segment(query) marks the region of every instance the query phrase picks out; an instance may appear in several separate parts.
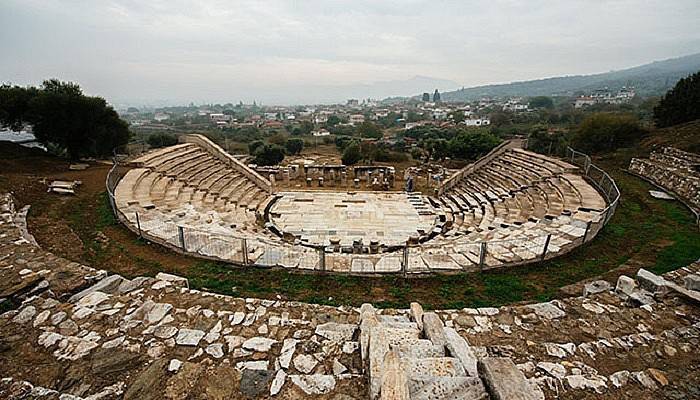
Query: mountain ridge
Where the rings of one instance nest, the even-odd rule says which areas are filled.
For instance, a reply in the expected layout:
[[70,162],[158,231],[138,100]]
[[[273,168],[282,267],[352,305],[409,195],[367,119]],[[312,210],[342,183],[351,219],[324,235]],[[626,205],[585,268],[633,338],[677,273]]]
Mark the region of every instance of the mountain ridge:
[[[608,88],[613,91],[618,90],[624,86],[633,86],[638,94],[642,96],[650,96],[661,95],[674,86],[678,80],[700,70],[700,53],[663,60],[659,60],[629,68],[601,73],[582,75],[569,75],[514,82],[483,85],[441,93],[442,101],[466,101],[477,100],[483,97],[538,96],[554,96],[558,95],[571,96],[579,92],[587,92],[598,89]],[[419,98],[419,94],[409,98]]]

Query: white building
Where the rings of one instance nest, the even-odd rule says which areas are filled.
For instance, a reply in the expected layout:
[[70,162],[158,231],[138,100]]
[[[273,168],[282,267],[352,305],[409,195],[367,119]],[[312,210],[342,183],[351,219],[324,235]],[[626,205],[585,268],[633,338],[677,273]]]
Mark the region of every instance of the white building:
[[349,122],[351,125],[355,125],[362,124],[364,121],[365,123],[365,116],[361,114],[353,114],[349,116]]
[[159,113],[155,113],[154,118],[155,121],[161,122],[170,119],[170,115],[165,113],[157,112]]
[[208,115],[211,121],[218,124],[218,123],[223,122],[225,123],[231,120],[231,115],[229,115],[221,113],[212,113]]
[[486,126],[490,125],[490,120],[487,118],[482,118],[478,119],[465,119],[462,123],[467,126]]
[[432,118],[435,120],[443,120],[447,119],[448,114],[448,110],[444,109],[434,109],[432,113]]

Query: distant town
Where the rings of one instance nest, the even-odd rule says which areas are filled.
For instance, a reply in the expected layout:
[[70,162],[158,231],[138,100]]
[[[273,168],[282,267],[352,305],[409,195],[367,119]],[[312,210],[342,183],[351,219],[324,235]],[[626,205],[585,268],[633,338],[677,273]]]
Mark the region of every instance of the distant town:
[[[498,112],[519,113],[530,113],[543,106],[531,102],[532,98],[519,96],[499,99],[487,97],[471,102],[441,102],[439,90],[432,93],[425,92],[420,100],[414,99],[401,102],[382,101],[373,99],[348,99],[345,104],[292,106],[271,106],[239,103],[216,104],[155,108],[143,108],[131,107],[119,110],[120,114],[135,129],[145,131],[208,128],[232,129],[251,127],[270,130],[285,129],[292,133],[304,123],[314,125],[310,133],[314,136],[327,136],[331,134],[326,126],[355,127],[367,121],[378,122],[388,122],[391,127],[407,130],[420,126],[429,125],[441,127],[460,126],[475,127],[491,125],[491,114]],[[599,104],[620,105],[630,103],[635,96],[634,87],[625,87],[615,92],[604,88],[561,101],[577,110]]]

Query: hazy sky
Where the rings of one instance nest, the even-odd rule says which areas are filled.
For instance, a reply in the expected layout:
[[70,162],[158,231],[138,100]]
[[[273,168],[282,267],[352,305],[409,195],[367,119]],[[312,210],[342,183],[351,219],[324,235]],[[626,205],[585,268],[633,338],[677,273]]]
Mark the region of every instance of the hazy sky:
[[[453,81],[457,87],[570,74],[587,74],[629,67],[657,60],[700,52],[700,0],[528,1],[457,1],[307,0],[303,1],[125,0],[104,1],[0,0],[0,81],[36,85],[49,76],[79,82],[87,93],[100,95],[115,103],[250,102],[254,100],[268,104],[283,104],[340,101],[357,85],[425,76]],[[435,88],[418,88],[408,93],[388,93],[407,95]]]

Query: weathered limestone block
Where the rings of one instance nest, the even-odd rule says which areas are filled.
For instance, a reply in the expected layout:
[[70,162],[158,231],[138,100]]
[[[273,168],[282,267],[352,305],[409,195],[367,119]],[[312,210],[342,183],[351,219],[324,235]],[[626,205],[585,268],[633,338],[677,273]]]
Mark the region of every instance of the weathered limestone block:
[[686,289],[698,291],[700,291],[700,275],[692,274],[693,275],[688,275],[684,278],[684,282]]
[[403,367],[397,351],[393,350],[386,353],[384,360],[384,370],[381,389],[381,400],[410,400],[409,392],[408,381],[405,369]]
[[642,268],[641,267],[637,274],[637,279],[639,283],[640,287],[653,293],[663,293],[667,291],[667,281],[662,277],[656,275]]
[[371,304],[365,303],[360,307],[360,317],[361,321],[360,326],[360,339],[361,355],[363,363],[368,357],[370,333],[373,328],[379,325],[379,321],[375,310]]
[[692,290],[689,290],[681,286],[671,282],[670,281],[666,287],[676,294],[686,299],[696,303],[700,303],[700,292]]
[[320,395],[330,393],[335,387],[336,383],[335,378],[331,375],[313,374],[315,375],[290,375],[289,377],[291,381],[308,395]]
[[157,280],[170,282],[174,285],[189,288],[188,279],[180,276],[160,272],[155,277]]
[[74,303],[85,297],[90,294],[97,291],[109,294],[112,294],[116,292],[121,284],[126,280],[119,275],[111,275],[101,280],[94,285],[72,296],[69,300],[69,302]]
[[328,322],[328,323],[317,325],[315,332],[316,334],[325,338],[331,340],[339,342],[348,341],[352,340],[354,333],[358,327],[353,324],[342,324],[334,322]]
[[428,312],[423,315],[423,329],[425,336],[435,344],[441,346],[445,346],[447,342],[444,331],[444,326],[441,320],[438,315],[433,312]]
[[466,340],[458,334],[456,330],[452,328],[445,328],[444,331],[447,343],[446,346],[452,356],[459,360],[464,368],[468,376],[476,377],[478,376],[477,367],[477,359]]
[[377,399],[381,391],[384,368],[383,366],[386,353],[389,351],[389,345],[384,328],[379,325],[375,325],[369,333],[369,353],[368,351],[369,365],[370,397],[372,399]]
[[539,316],[543,318],[550,319],[555,319],[560,318],[565,316],[566,314],[563,310],[558,307],[556,301],[549,301],[551,302],[539,303],[525,306],[531,309]]
[[420,400],[454,399],[475,400],[488,400],[488,394],[480,378],[476,377],[461,377],[423,377],[411,380],[409,384],[411,399]]
[[583,292],[583,296],[587,296],[600,293],[610,291],[611,287],[610,283],[604,280],[598,280],[585,284]]
[[626,302],[630,305],[635,306],[640,306],[651,305],[656,303],[652,294],[645,290],[639,289],[635,289],[627,298]]
[[422,307],[419,303],[413,302],[410,305],[410,314],[413,321],[416,322],[418,330],[422,330],[423,328],[423,320],[422,322],[424,312]]
[[510,358],[487,357],[479,360],[478,369],[490,395],[492,400],[544,400],[544,394],[538,386],[529,382],[521,371],[516,366]]
[[616,286],[615,291],[618,295],[628,296],[632,294],[637,285],[635,280],[625,275],[621,275],[618,279]]

